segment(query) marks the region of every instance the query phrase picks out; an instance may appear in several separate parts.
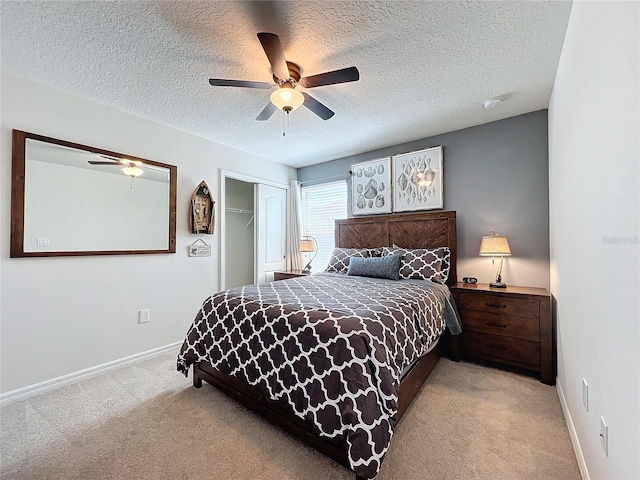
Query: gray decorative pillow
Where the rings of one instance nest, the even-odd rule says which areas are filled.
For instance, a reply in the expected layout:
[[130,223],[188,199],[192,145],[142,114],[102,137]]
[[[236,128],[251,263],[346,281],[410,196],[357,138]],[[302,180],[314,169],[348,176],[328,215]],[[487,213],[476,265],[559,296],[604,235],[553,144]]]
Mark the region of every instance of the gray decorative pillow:
[[398,254],[402,255],[400,271],[400,277],[404,279],[421,279],[428,280],[440,283],[445,283],[448,277],[450,266],[450,249],[447,247],[440,247],[433,249],[407,249],[395,247],[383,247],[383,256]]
[[364,248],[360,249],[352,248],[335,248],[332,252],[328,265],[325,271],[333,273],[347,273],[349,265],[350,259],[354,257],[358,258],[367,258],[371,257],[372,249],[368,249]]
[[348,275],[362,276],[367,277],[381,278],[393,280],[400,280],[399,272],[401,261],[401,255],[397,254],[383,257],[374,257],[366,258],[352,257],[349,264],[348,271]]

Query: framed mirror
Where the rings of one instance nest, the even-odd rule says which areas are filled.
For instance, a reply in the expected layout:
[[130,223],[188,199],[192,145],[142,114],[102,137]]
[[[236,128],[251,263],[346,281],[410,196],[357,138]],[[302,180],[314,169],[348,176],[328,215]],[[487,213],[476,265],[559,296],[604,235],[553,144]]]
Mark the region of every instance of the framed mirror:
[[176,211],[177,167],[153,161],[13,129],[12,161],[11,231],[10,257],[31,257],[176,253]]

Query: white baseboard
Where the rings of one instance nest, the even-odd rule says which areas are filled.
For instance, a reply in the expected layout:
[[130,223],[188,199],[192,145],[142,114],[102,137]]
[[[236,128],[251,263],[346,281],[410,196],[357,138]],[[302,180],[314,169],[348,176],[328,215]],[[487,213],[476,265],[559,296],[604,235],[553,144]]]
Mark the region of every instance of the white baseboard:
[[567,425],[570,436],[576,457],[582,480],[590,480],[590,478],[584,457],[578,437],[566,400],[562,387],[560,382],[556,378],[556,387],[561,405]]
[[0,394],[0,406],[38,394],[47,391],[55,389],[68,384],[104,373],[115,368],[140,361],[176,348],[182,344],[182,340],[168,345],[143,352],[109,362],[82,370],[24,387]]

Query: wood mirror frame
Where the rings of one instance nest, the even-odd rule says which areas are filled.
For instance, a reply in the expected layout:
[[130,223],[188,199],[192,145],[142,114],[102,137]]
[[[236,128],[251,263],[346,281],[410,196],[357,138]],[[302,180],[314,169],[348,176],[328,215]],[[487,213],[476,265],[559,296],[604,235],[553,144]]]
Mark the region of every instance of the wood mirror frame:
[[[175,166],[66,141],[13,129],[12,136],[11,211],[10,257],[35,257],[68,256],[147,254],[176,253],[176,205],[177,183],[177,167]],[[84,155],[90,159],[92,155],[97,160],[105,160],[100,156],[113,157],[138,165],[142,168],[155,169],[162,176],[167,170],[168,182],[163,179],[160,183],[168,183],[168,209],[162,209],[162,229],[158,233],[166,231],[166,237],[162,234],[162,239],[149,248],[138,245],[130,249],[125,246],[94,248],[66,248],[56,250],[55,240],[49,249],[35,250],[25,249],[25,228],[27,196],[27,143],[29,139],[53,146],[79,151],[72,153]],[[87,170],[85,166],[84,173],[93,175],[97,173],[94,169]],[[131,177],[131,190],[139,179]],[[63,166],[52,162],[48,168],[57,168],[52,165]],[[107,173],[111,179],[117,179],[113,174]],[[51,178],[52,183],[60,180],[58,178]],[[119,167],[117,160],[113,160],[115,167]],[[88,202],[95,202],[96,198],[89,198]],[[122,183],[119,176],[116,181]],[[165,224],[164,215],[168,216]],[[151,215],[159,215],[152,211]],[[167,239],[165,248],[164,238]]]

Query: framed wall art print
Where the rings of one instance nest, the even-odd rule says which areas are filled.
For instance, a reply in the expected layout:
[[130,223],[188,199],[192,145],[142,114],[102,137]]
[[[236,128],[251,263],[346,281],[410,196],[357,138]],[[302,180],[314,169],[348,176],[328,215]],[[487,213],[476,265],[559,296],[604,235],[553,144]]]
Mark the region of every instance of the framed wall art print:
[[385,157],[352,165],[351,169],[352,173],[352,188],[351,193],[352,215],[367,215],[387,213],[392,213],[391,196],[391,157]]
[[442,145],[422,150],[393,156],[393,212],[439,209],[443,209],[443,152]]

